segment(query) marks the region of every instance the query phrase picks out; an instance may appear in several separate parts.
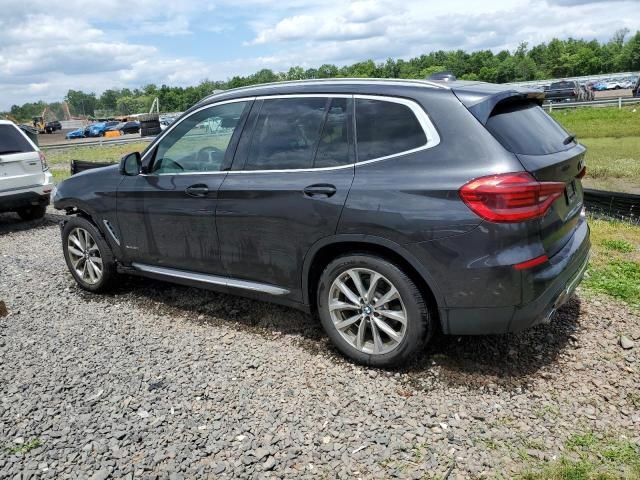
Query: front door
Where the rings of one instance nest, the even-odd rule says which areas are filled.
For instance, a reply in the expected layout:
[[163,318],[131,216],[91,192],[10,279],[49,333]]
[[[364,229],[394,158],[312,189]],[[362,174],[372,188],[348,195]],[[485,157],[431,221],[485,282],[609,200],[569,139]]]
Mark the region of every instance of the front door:
[[127,261],[206,273],[220,274],[223,270],[219,261],[219,247],[215,219],[218,191],[226,175],[225,166],[230,164],[234,145],[251,102],[239,101],[212,106],[196,111],[169,130],[151,151],[146,153],[143,163],[148,173],[125,177],[119,187],[117,205],[118,223],[122,237],[122,245],[127,257]]
[[335,233],[341,212],[353,180],[352,101],[351,96],[316,96],[257,99],[242,135],[232,169],[226,177],[219,191],[216,219],[220,241],[221,261],[229,277],[270,284],[288,290],[291,299],[301,300],[301,274],[304,257],[314,243]]

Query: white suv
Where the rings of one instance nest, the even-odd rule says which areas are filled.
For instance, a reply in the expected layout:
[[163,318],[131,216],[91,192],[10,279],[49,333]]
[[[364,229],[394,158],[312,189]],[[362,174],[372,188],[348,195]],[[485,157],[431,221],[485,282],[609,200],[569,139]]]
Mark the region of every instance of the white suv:
[[31,220],[43,217],[47,206],[50,201],[50,194],[54,187],[53,178],[47,167],[45,156],[23,131],[10,121],[0,120],[0,212],[16,211],[23,220]]

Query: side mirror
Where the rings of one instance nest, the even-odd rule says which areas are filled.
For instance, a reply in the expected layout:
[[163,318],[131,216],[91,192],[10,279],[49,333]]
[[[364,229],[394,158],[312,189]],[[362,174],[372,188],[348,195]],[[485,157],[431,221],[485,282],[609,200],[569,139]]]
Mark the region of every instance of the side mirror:
[[139,152],[132,152],[134,153],[127,154],[122,157],[120,163],[120,173],[123,175],[132,176],[136,176],[140,174],[141,170],[141,156]]

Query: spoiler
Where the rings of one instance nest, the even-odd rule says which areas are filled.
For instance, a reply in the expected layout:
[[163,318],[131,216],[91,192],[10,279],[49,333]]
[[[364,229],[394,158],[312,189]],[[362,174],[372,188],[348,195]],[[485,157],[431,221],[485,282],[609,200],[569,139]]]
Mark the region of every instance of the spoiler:
[[463,82],[452,82],[450,87],[452,91],[474,116],[484,125],[487,121],[493,110],[498,104],[507,101],[527,101],[536,103],[541,106],[545,97],[545,93],[541,90],[504,85],[476,82],[465,83]]

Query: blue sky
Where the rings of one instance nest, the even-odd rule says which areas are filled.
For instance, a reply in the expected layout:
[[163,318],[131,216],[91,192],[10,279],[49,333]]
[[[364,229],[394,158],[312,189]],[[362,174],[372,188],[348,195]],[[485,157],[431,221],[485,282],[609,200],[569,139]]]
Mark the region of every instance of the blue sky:
[[324,63],[346,64],[367,59],[407,58],[438,49],[514,49],[523,40],[532,45],[558,36],[608,40],[615,30],[625,27],[633,31],[640,30],[640,0],[485,0],[481,3],[462,0],[433,1],[429,0],[281,0],[274,2],[263,0],[109,0],[94,8],[85,0],[54,2],[47,0],[0,0],[0,111],[27,101],[55,101],[61,99],[69,88],[100,93],[107,88],[138,87],[150,83],[186,86],[205,79],[223,80],[235,75],[246,75],[263,68],[286,72],[291,66],[316,67]]

